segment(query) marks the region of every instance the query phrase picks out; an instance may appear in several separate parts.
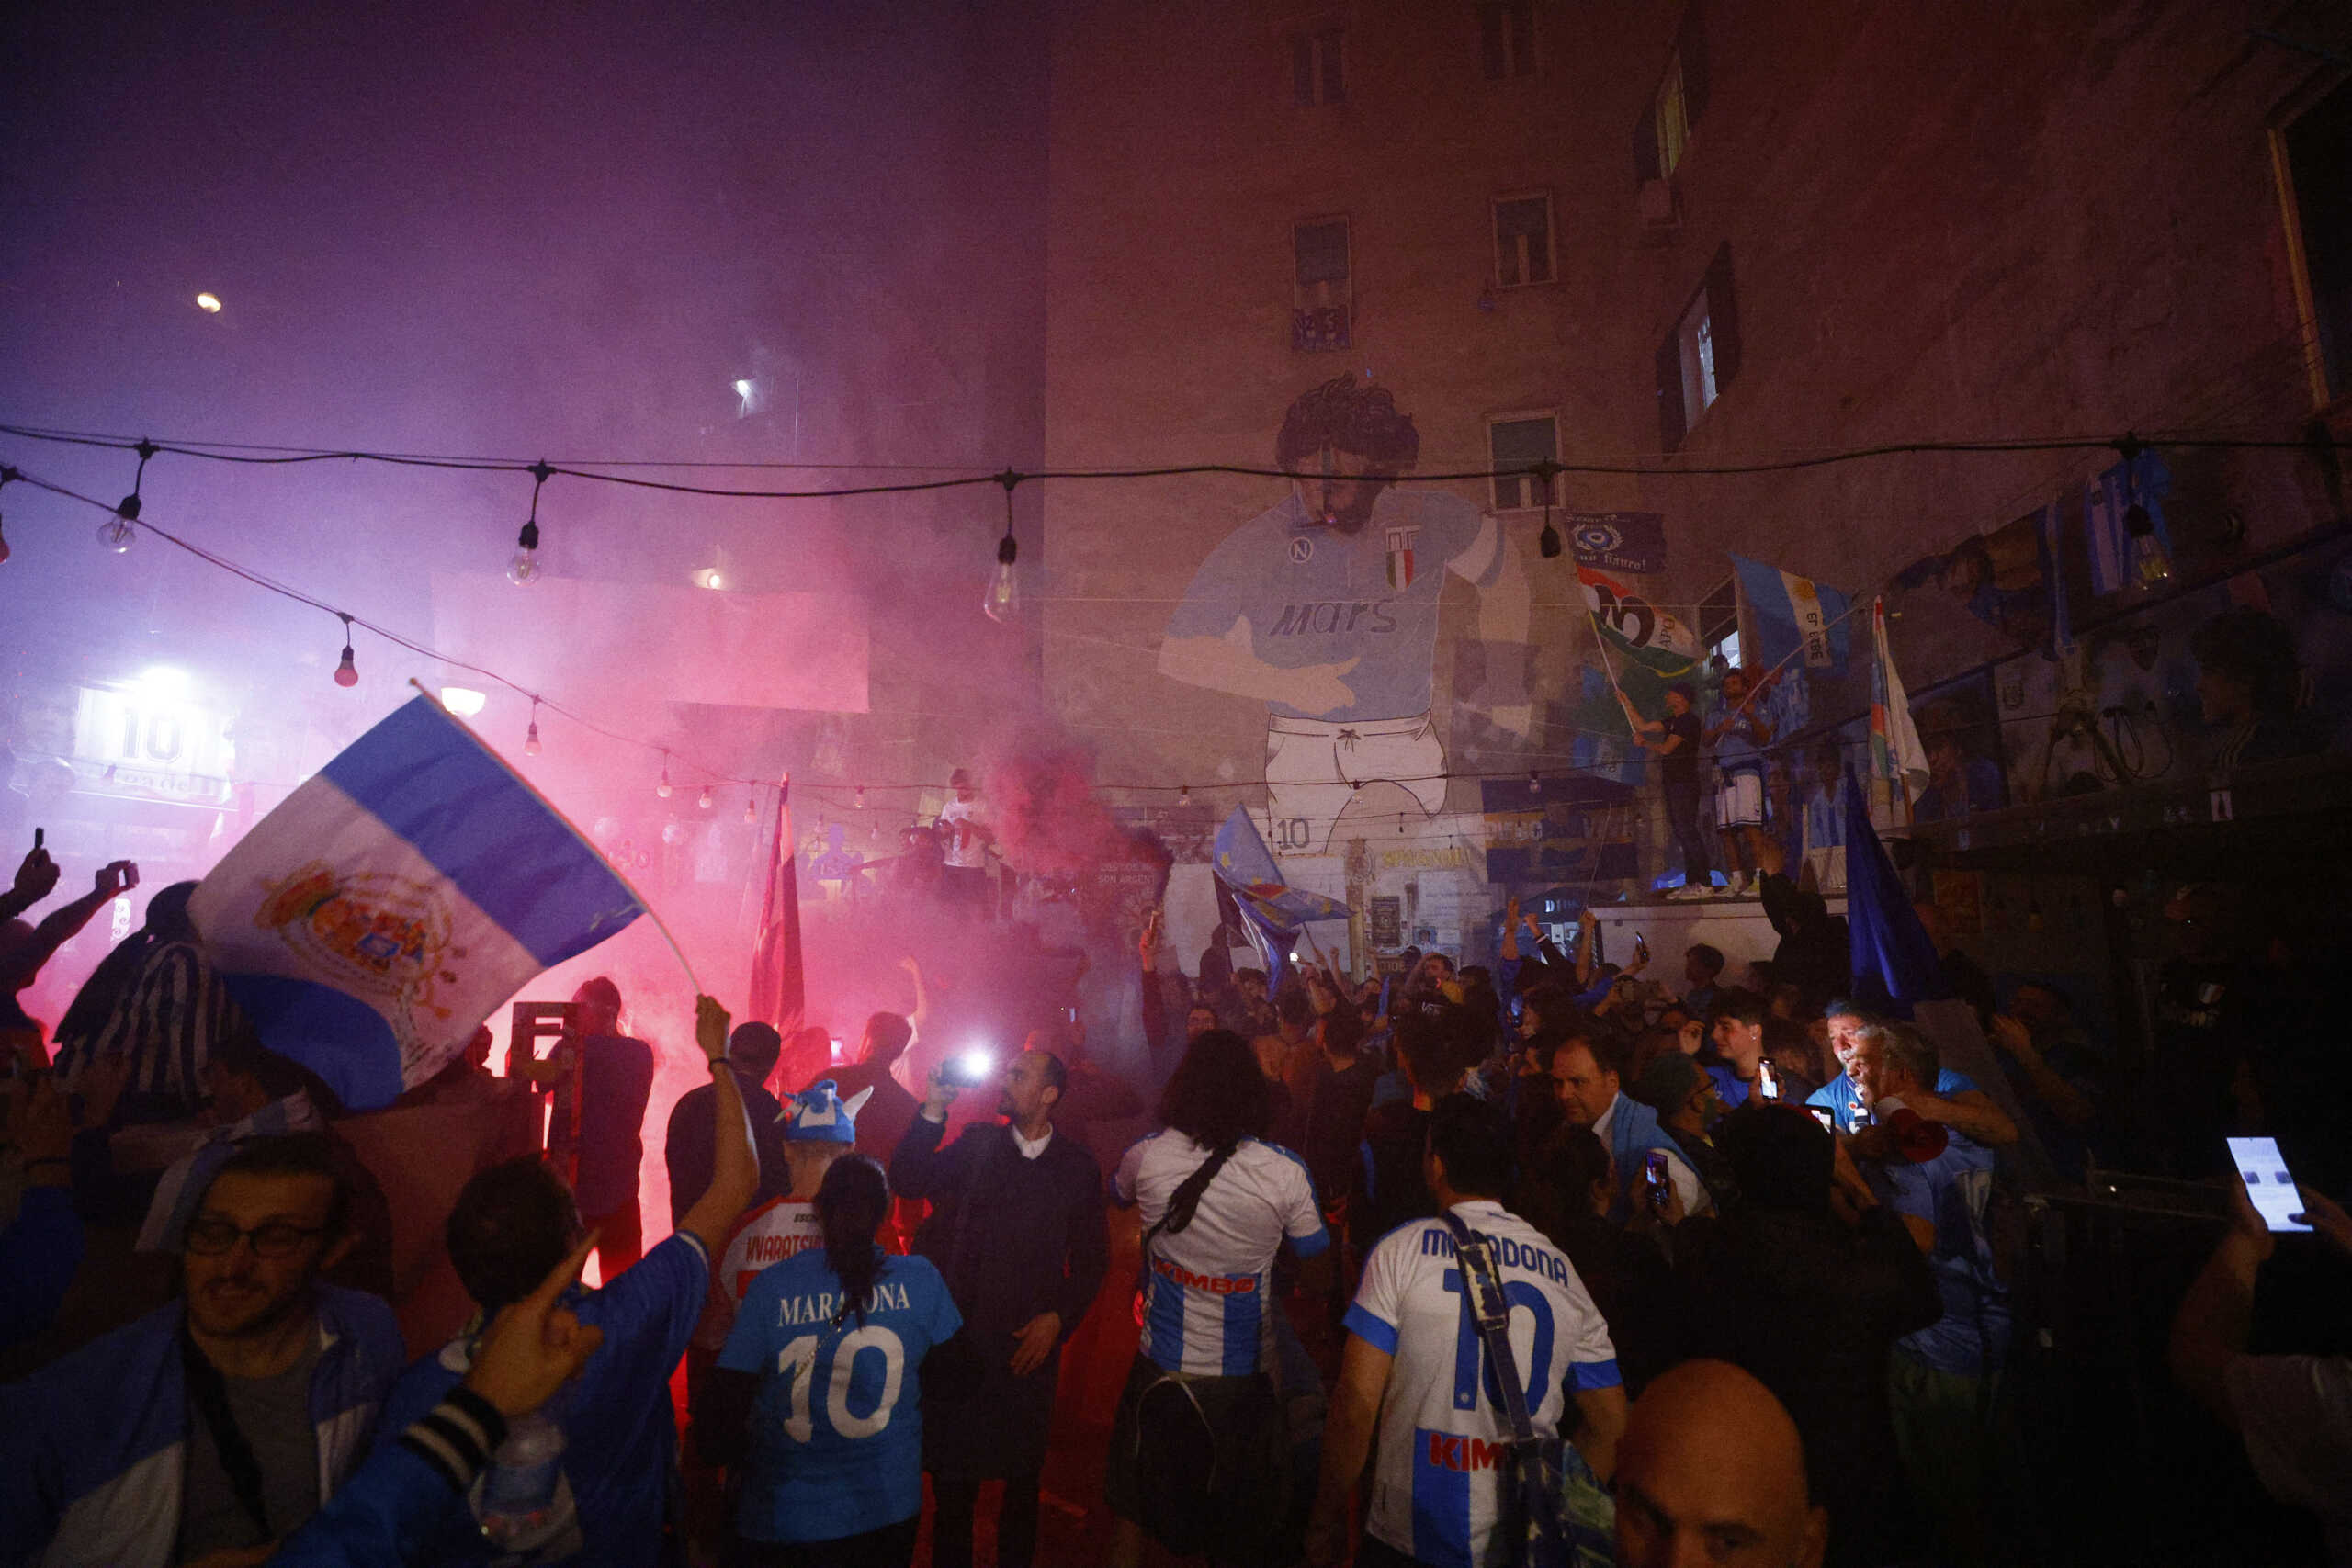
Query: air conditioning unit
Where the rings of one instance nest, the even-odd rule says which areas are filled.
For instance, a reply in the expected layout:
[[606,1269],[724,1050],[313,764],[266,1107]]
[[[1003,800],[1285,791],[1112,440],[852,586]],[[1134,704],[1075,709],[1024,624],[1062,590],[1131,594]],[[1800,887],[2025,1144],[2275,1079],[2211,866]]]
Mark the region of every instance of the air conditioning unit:
[[1669,231],[1679,227],[1679,211],[1674,189],[1670,181],[1664,177],[1642,181],[1637,192],[1637,211],[1644,228],[1654,231]]

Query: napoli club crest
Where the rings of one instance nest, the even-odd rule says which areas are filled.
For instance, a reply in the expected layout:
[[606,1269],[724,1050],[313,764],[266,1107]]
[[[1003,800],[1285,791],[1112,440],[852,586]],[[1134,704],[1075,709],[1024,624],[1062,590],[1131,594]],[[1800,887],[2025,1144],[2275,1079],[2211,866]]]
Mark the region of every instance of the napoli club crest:
[[1581,523],[1573,531],[1573,540],[1576,550],[1596,556],[1619,552],[1623,541],[1623,532],[1615,524],[1596,519]]

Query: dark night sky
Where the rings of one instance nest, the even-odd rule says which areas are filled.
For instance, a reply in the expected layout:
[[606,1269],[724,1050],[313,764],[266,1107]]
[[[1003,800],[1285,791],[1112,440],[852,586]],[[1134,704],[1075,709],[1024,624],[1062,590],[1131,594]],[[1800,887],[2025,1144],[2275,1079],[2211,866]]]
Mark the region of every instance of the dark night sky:
[[[183,438],[532,457],[1001,464],[1035,449],[1034,358],[1043,71],[1023,19],[958,3],[894,7],[831,4],[716,6],[20,7],[0,151],[0,417],[27,423]],[[497,570],[529,498],[528,479],[338,465],[254,470],[163,457],[146,482],[150,517],[361,613],[425,631],[428,570]],[[557,481],[543,510],[550,570],[597,579],[674,582],[726,547],[744,587],[953,596],[960,621],[975,614],[990,492],[941,502],[785,506],[698,502]],[[334,623],[236,586],[152,543],[119,560],[89,542],[96,513],[10,494],[11,593],[35,585],[95,633],[78,649],[88,663],[137,662],[204,633],[249,680],[289,658],[334,661]],[[128,457],[0,439],[0,456],[109,501],[128,488]],[[739,421],[734,379],[761,376],[770,412]],[[225,301],[218,316],[195,308],[199,289]],[[51,656],[10,637],[17,660]],[[945,527],[953,550],[919,547]]]

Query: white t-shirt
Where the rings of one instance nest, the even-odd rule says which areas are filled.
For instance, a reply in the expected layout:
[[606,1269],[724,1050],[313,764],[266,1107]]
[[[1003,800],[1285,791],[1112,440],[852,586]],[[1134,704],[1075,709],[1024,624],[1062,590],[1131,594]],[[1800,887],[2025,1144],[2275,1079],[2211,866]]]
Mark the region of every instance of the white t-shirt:
[[[1399,1226],[1374,1247],[1345,1322],[1349,1331],[1394,1358],[1382,1404],[1368,1530],[1419,1562],[1464,1568],[1508,1561],[1507,1543],[1494,1535],[1502,1510],[1499,1464],[1509,1435],[1445,1222],[1430,1217]],[[1621,1381],[1607,1325],[1570,1262],[1536,1229],[1489,1200],[1469,1200],[1453,1210],[1474,1232],[1488,1237],[1511,1309],[1510,1341],[1536,1435],[1556,1436],[1568,1386],[1580,1391],[1617,1386]]]
[[2298,1355],[2233,1356],[2224,1370],[2224,1387],[2239,1422],[2248,1459],[2266,1489],[2278,1501],[2317,1513],[2325,1531],[2331,1562],[2352,1563],[2352,1359]]
[[[1286,1237],[1300,1258],[1312,1258],[1329,1246],[1313,1186],[1303,1162],[1286,1148],[1246,1138],[1208,1185],[1188,1227],[1155,1237],[1145,1275],[1145,1309],[1139,1350],[1165,1370],[1200,1375],[1250,1375],[1272,1365],[1273,1314],[1281,1307],[1268,1300],[1274,1254]],[[1114,1198],[1124,1206],[1137,1206],[1145,1231],[1159,1222],[1176,1190],[1211,1153],[1182,1133],[1166,1129],[1129,1147],[1114,1178]]]
[[822,1246],[822,1234],[811,1201],[780,1197],[754,1208],[741,1219],[723,1249],[719,1266],[711,1272],[705,1309],[697,1323],[694,1343],[704,1348],[716,1350],[725,1344],[738,1311],[757,1276],[778,1262]]
[[956,797],[950,799],[940,810],[936,822],[951,827],[944,852],[944,865],[961,868],[980,868],[985,866],[985,840],[983,836],[959,825],[968,822],[977,824],[981,821],[978,800],[967,801]]

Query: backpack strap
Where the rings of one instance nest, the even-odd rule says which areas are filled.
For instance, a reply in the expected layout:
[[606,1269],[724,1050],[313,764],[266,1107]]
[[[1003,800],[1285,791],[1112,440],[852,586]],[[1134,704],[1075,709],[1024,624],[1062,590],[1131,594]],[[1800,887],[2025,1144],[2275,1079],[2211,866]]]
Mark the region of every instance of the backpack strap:
[[1465,1301],[1487,1352],[1487,1360],[1502,1395],[1502,1408],[1514,1446],[1536,1440],[1521,1382],[1509,1337],[1510,1307],[1487,1238],[1471,1231],[1458,1216],[1447,1210],[1440,1214],[1453,1235],[1465,1288]]
[[1237,1150],[1237,1145],[1214,1151],[1174,1191],[1161,1218],[1149,1228],[1142,1240],[1142,1253],[1148,1259],[1153,1243],[1159,1234],[1180,1234],[1192,1223],[1205,1190]]

